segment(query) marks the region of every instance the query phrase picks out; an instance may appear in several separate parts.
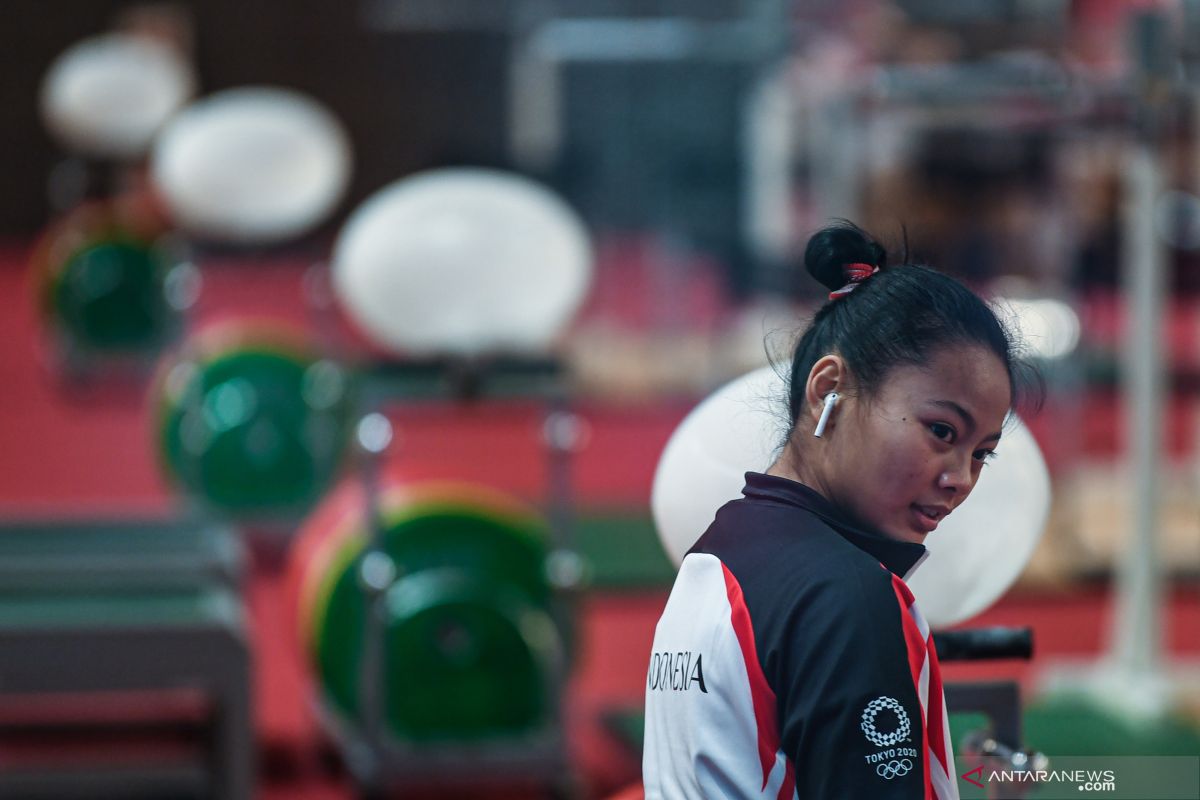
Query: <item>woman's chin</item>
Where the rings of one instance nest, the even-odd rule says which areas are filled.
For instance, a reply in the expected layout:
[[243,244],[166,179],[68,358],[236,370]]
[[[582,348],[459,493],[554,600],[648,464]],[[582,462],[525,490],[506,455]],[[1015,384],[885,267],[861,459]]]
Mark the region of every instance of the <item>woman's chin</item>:
[[928,535],[927,531],[917,528],[906,526],[896,526],[895,528],[887,529],[884,532],[887,537],[895,540],[912,543],[920,544],[924,544],[925,540]]

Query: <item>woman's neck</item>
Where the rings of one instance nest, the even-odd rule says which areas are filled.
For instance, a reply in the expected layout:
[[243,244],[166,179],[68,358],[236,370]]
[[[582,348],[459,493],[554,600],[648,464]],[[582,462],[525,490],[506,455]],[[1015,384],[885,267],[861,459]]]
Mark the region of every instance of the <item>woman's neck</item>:
[[827,500],[833,502],[833,497],[821,475],[819,460],[814,454],[805,454],[794,440],[789,440],[779,457],[768,469],[766,474],[781,477],[801,483],[815,491]]

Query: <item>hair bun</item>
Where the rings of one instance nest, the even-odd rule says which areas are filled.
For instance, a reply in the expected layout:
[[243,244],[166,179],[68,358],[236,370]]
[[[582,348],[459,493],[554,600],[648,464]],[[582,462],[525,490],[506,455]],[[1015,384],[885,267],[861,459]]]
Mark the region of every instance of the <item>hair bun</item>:
[[855,263],[863,263],[882,268],[886,265],[887,251],[862,229],[848,221],[840,221],[817,232],[809,240],[805,251],[804,262],[807,270],[818,282],[834,292],[847,284],[845,266]]

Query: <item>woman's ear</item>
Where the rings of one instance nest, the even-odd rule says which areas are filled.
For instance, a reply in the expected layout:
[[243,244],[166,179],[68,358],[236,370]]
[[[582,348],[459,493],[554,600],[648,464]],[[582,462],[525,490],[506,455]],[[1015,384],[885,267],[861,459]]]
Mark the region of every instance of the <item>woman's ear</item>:
[[[833,391],[843,395],[848,387],[848,372],[843,357],[832,354],[821,357],[812,367],[805,385],[805,415],[809,420],[809,430],[818,423],[824,409],[826,397]],[[833,421],[832,417],[827,420],[826,429],[832,428]]]

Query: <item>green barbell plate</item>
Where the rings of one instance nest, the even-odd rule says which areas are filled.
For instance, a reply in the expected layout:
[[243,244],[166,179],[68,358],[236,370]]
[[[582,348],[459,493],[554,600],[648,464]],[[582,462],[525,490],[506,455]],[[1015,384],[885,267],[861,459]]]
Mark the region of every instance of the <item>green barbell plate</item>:
[[[561,639],[547,611],[550,591],[543,574],[544,533],[536,517],[525,520],[502,513],[491,515],[479,508],[427,505],[418,513],[403,513],[388,525],[383,546],[403,575],[388,592],[384,632],[383,699],[388,728],[409,740],[472,739],[528,729],[543,717],[551,659],[561,652]],[[338,713],[358,719],[365,596],[358,575],[367,540],[360,533],[330,559],[329,588],[313,613],[316,670],[327,696]]]
[[159,346],[165,338],[171,314],[164,295],[165,261],[154,249],[132,239],[114,239],[94,242],[82,248],[66,260],[52,280],[51,305],[54,319],[69,337],[88,349],[115,351],[148,350]]
[[310,508],[330,485],[339,465],[349,431],[347,375],[337,365],[289,348],[249,342],[177,362],[165,375],[160,410],[160,448],[162,461],[172,477],[188,492],[218,510],[237,516],[297,516]]
[[[484,519],[505,527],[501,534],[527,540],[529,555],[517,558],[520,563],[544,557],[547,528],[535,509],[509,496],[488,487],[456,481],[421,481],[412,483],[396,477],[386,479],[379,495],[385,526],[393,532],[387,539],[390,554],[407,559],[410,548],[429,548],[431,544],[420,539],[423,529],[441,537],[445,528],[438,520],[461,518]],[[334,586],[366,549],[365,498],[360,483],[350,480],[329,494],[301,527],[292,545],[288,581],[296,612],[301,647],[312,656]],[[528,563],[520,572],[532,596],[541,597],[548,592]],[[438,559],[420,558],[417,563],[436,566],[454,564],[454,554],[442,552]],[[458,541],[458,549],[471,549],[472,541]],[[412,543],[397,544],[409,536]]]

